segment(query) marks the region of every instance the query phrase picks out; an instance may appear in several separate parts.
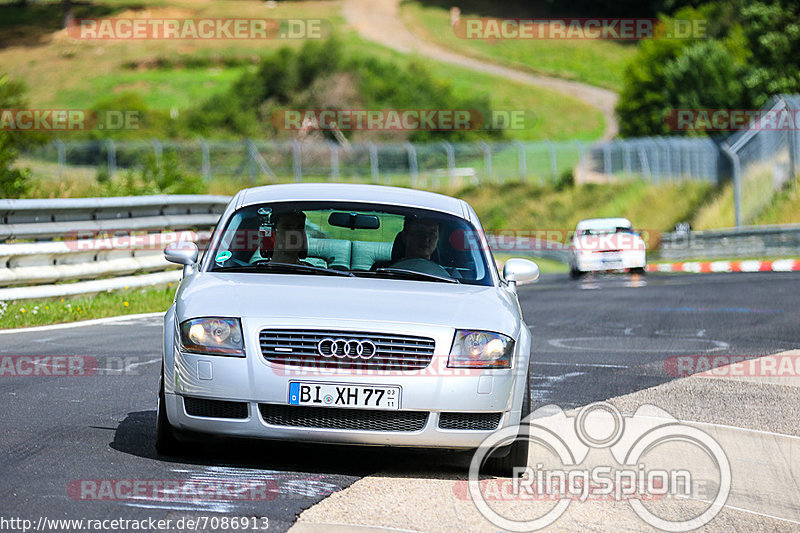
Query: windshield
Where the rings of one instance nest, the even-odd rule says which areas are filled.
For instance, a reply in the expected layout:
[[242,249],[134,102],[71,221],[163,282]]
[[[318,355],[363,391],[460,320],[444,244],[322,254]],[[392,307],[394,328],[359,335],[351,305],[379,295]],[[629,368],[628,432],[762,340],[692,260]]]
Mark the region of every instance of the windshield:
[[605,235],[617,233],[633,233],[634,231],[632,227],[628,226],[622,226],[610,227],[585,228],[579,232],[581,236],[588,236]]
[[342,202],[293,202],[288,203],[260,204],[244,207],[231,216],[210,256],[208,270],[216,272],[245,272],[259,274],[329,275],[339,273],[349,276],[486,285],[492,285],[493,281],[478,239],[470,238],[478,233],[470,223],[461,218],[433,211],[404,207]]

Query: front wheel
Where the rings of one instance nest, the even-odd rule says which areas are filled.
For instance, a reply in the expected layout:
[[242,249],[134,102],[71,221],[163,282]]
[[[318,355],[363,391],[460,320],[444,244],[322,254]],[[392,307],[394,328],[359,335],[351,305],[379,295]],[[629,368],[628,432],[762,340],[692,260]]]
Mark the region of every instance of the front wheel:
[[[502,477],[509,477],[513,476],[514,468],[525,468],[528,464],[529,440],[526,435],[520,434],[513,443],[499,450],[487,458],[485,464],[485,471],[490,474]],[[521,415],[521,425],[528,422],[524,419],[531,413],[530,379],[530,375],[527,375]],[[522,426],[523,431],[527,426]]]
[[645,267],[634,267],[636,268],[632,268],[628,271],[632,274],[644,275],[646,271]]
[[179,455],[182,447],[180,442],[175,437],[174,430],[170,424],[166,412],[163,372],[163,368],[160,380],[158,399],[156,431],[155,447],[158,454],[164,456],[172,456]]

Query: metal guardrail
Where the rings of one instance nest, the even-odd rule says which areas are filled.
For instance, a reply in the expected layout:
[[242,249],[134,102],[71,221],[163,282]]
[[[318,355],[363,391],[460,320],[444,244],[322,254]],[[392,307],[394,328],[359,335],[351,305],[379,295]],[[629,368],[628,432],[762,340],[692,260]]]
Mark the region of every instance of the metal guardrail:
[[195,195],[159,195],[132,197],[38,200],[0,200],[0,300],[17,300],[93,293],[122,288],[160,284],[180,280],[180,270],[163,258],[163,249],[170,241],[191,240],[201,244],[208,239],[210,232],[230,199],[225,196]]
[[660,257],[664,259],[721,258],[764,257],[774,257],[800,255],[800,225],[774,225],[770,226],[753,226],[721,230],[663,233],[660,250]]

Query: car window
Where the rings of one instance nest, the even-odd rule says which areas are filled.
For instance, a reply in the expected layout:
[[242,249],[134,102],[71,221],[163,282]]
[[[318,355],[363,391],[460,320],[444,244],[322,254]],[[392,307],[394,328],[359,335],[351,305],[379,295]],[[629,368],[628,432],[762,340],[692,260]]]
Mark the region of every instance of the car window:
[[208,270],[216,271],[232,270],[283,275],[300,273],[288,268],[269,268],[270,263],[299,265],[303,274],[323,273],[305,267],[345,271],[361,277],[402,277],[406,273],[410,279],[425,281],[428,275],[433,282],[438,278],[447,278],[459,283],[490,286],[493,282],[475,227],[462,218],[434,211],[404,207],[342,202],[285,202],[248,206],[240,209],[231,216],[210,256]]

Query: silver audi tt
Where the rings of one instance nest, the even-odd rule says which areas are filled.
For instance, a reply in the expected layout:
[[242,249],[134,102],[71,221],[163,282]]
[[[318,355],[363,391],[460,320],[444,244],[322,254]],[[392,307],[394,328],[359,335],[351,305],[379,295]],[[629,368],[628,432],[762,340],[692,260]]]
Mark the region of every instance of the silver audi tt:
[[[166,259],[184,265],[184,275],[173,304],[165,315],[162,375],[159,389],[156,446],[161,455],[180,454],[184,442],[211,435],[330,443],[469,450],[477,447],[491,432],[517,423],[530,412],[529,365],[531,334],[523,319],[516,295],[516,282],[536,281],[538,265],[525,259],[509,259],[500,276],[475,212],[465,201],[438,194],[392,187],[340,184],[298,184],[259,187],[239,191],[227,206],[202,256],[194,243],[174,243],[165,250]],[[519,439],[491,457],[495,471],[526,464],[527,440]]]

